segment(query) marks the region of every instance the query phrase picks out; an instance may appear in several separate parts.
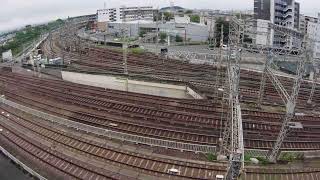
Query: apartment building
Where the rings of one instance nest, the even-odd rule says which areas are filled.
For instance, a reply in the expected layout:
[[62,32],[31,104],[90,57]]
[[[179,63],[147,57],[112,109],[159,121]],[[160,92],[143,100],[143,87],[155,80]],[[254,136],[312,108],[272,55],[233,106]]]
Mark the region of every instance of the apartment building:
[[[256,26],[263,24],[271,23],[295,30],[299,31],[300,21],[300,4],[294,0],[254,0],[254,18],[257,22]],[[270,45],[275,48],[285,48],[290,49],[296,47],[300,45],[291,37],[272,31],[269,33]],[[259,37],[260,38],[266,39],[266,37],[261,37],[261,34],[256,38],[258,42],[268,42],[264,40],[259,41]],[[259,30],[259,27],[256,28]]]
[[118,22],[129,21],[142,20],[140,19],[147,20],[153,20],[154,14],[157,10],[153,9],[153,7],[152,6],[134,7],[129,7],[121,6],[123,7],[115,8],[103,9],[97,10],[98,22]]
[[299,27],[300,32],[305,33],[309,32],[308,31],[308,25],[309,21],[311,23],[318,23],[318,18],[309,16],[304,16],[306,15],[301,14],[299,20],[300,20]]
[[310,37],[313,47],[313,53],[314,53],[313,57],[317,59],[320,59],[320,21],[317,20],[320,18],[320,12],[318,15],[318,18],[312,18],[313,21],[307,21],[307,34],[309,39]]

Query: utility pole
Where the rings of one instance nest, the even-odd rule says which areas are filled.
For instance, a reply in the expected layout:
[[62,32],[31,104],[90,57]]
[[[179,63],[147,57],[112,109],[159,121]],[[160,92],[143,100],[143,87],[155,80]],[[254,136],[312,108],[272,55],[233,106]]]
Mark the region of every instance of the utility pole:
[[156,23],[156,54],[158,54],[158,49],[159,41],[158,43],[159,37],[159,16],[158,18],[159,14],[159,9],[157,8]]
[[162,11],[162,18],[161,16],[162,20],[162,24],[164,24],[164,13]]
[[106,34],[104,34],[104,45],[106,46],[107,45],[106,40]]
[[219,61],[217,65],[216,82],[216,94],[218,98],[218,94],[219,90],[218,91],[220,84],[220,80],[221,72],[220,74],[221,68],[222,59],[223,57],[222,52],[224,34],[223,36],[224,29],[224,26],[222,23],[221,27],[221,31],[220,44],[219,52],[220,50],[219,55]]
[[175,6],[174,0],[170,0],[171,13],[173,14],[173,17],[175,25],[176,27],[175,14],[175,9],[174,4]]
[[[264,96],[265,86],[267,78],[267,69],[270,65],[270,64],[273,60],[273,56],[272,51],[269,51],[267,55],[266,61],[264,67],[264,71],[263,71],[261,80],[260,85],[259,95],[257,105],[261,108]],[[269,46],[270,38],[270,36],[271,31],[269,27],[268,26],[266,37],[267,35],[266,42],[266,47],[270,47]],[[260,49],[260,54],[263,54],[263,48]],[[265,48],[267,49],[269,48]]]
[[[273,71],[271,67],[276,54],[280,57],[291,55],[292,50],[288,50],[284,48],[278,49],[268,47],[268,43],[265,50],[268,52],[264,70],[260,86],[260,90],[259,94],[258,105],[261,106],[264,94],[264,90],[267,76],[268,77],[277,91],[283,101],[286,105],[286,113],[282,123],[280,131],[272,149],[269,152],[266,158],[271,162],[276,162],[279,155],[280,149],[291,127],[289,124],[295,116],[295,110],[299,91],[303,77],[304,72],[305,68],[305,62],[310,60],[310,51],[308,47],[303,48],[298,51],[299,52],[296,56],[300,61],[297,70],[297,74],[296,79],[294,83],[293,88],[291,95],[289,94]],[[288,28],[269,23],[267,32],[269,35],[271,31],[275,31],[274,33],[280,34],[285,36],[290,37],[300,43],[303,37],[304,41],[302,42],[306,42],[306,37],[301,33]],[[267,36],[267,44],[272,37]],[[263,50],[261,49],[260,53],[263,53]]]
[[297,77],[293,86],[293,88],[291,96],[286,105],[286,115],[282,123],[281,129],[273,148],[269,153],[267,159],[271,162],[276,162],[279,155],[280,149],[282,145],[284,140],[287,135],[290,128],[289,124],[294,117],[295,115],[295,110],[298,96],[302,80],[303,80],[303,76],[305,68],[305,64],[306,60],[310,58],[310,51],[307,50],[304,54],[305,54],[305,57],[303,57],[302,61],[300,61],[297,72]]
[[[223,24],[221,25],[221,36],[220,36],[220,50],[222,50],[222,48],[224,44],[224,34],[223,33],[224,33],[224,25]],[[222,52],[220,51],[220,52]],[[221,53],[220,54],[221,54]]]
[[30,54],[30,59],[32,64],[33,70],[33,76],[36,77],[36,70],[35,63],[34,54],[33,50]]
[[[316,84],[317,77],[319,73],[319,68],[316,62],[314,57],[310,57],[312,58],[313,74],[312,83],[312,87],[307,103],[310,104],[312,103],[314,94],[315,92],[316,86],[317,82]],[[311,42],[311,47],[312,51],[311,51],[312,53],[311,54],[313,55],[314,46],[314,42],[312,42],[311,38],[309,41],[311,41],[310,44]]]
[[[319,68],[318,63],[315,62],[314,51],[315,44],[314,39],[309,39],[311,42],[311,47],[313,56],[312,58],[312,62],[314,73],[313,78],[312,87],[308,101],[308,104],[311,104],[313,100],[314,92],[315,94],[316,84],[317,84],[316,81],[319,74]],[[318,18],[319,20],[320,18],[320,13],[318,13]],[[318,20],[318,25],[320,25],[320,21]],[[317,43],[319,43],[318,41]]]
[[127,62],[128,46],[127,42],[126,42],[124,43],[123,44],[123,53],[124,69],[124,73],[126,77],[125,84],[125,91],[128,91],[128,71]]
[[316,84],[317,77],[319,73],[319,69],[318,67],[314,67],[314,72],[312,84],[312,88],[310,93],[309,98],[307,102],[308,104],[312,104],[313,98],[315,92],[316,86],[317,82]]
[[[124,31],[124,36],[123,51],[123,63],[124,67],[125,83],[125,91],[127,91],[127,93],[129,89],[128,84],[128,70],[127,61],[128,49],[128,45],[126,31]],[[124,17],[123,19],[123,23],[127,22],[126,21],[126,12],[124,12],[123,17]]]
[[209,48],[210,49],[213,43],[213,32],[212,34],[213,28],[213,14],[211,14],[210,19],[209,34],[209,46],[208,44]]
[[272,52],[269,52],[269,54],[267,56],[266,62],[264,66],[264,71],[263,71],[261,80],[259,93],[258,102],[258,107],[260,107],[261,108],[265,92],[264,93],[265,89],[265,86],[267,78],[267,73],[268,67],[269,67],[271,62],[273,61],[273,57]]
[[[270,151],[267,156],[267,159],[271,162],[276,162],[278,157],[280,153],[280,149],[282,145],[284,140],[287,136],[288,133],[291,127],[289,124],[291,122],[295,115],[295,110],[299,92],[301,84],[303,79],[303,75],[305,71],[305,65],[306,61],[309,61],[311,57],[311,51],[307,45],[302,50],[301,56],[299,58],[301,59],[298,66],[297,70],[297,74],[293,87],[291,95],[291,97],[276,76],[268,65],[269,64],[266,64],[267,68],[267,74],[286,105],[286,113],[283,121],[282,122],[281,128],[275,143],[273,147]],[[292,34],[292,37],[299,38],[304,35],[302,35],[294,32],[294,34]],[[306,36],[304,36],[304,41],[306,44]]]
[[241,109],[239,99],[239,93],[240,71],[240,66],[241,54],[239,50],[242,29],[244,28],[241,22],[239,22],[236,18],[232,18],[230,23],[229,34],[229,48],[228,52],[227,73],[229,89],[229,99],[227,115],[227,119],[225,123],[225,128],[223,134],[223,138],[221,144],[219,155],[229,156],[229,163],[227,168],[226,179],[229,180],[236,180],[239,176],[244,164],[243,163],[244,150],[243,137],[242,120]]
[[186,47],[187,35],[187,30],[185,26],[184,31],[184,44]]

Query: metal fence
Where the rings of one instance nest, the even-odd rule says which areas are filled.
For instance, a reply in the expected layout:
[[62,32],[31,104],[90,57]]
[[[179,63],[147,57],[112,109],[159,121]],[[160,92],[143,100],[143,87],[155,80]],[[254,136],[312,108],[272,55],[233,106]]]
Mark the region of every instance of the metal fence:
[[24,106],[3,98],[0,98],[2,103],[14,108],[41,118],[42,119],[50,122],[55,123],[69,127],[76,128],[74,129],[84,131],[88,133],[92,133],[97,135],[106,137],[123,141],[126,141],[139,144],[143,144],[153,146],[175,149],[183,151],[199,152],[208,153],[216,153],[216,147],[212,146],[196,144],[186,143],[174,141],[158,139],[129,134],[110,130],[96,127],[76,122],[59,117],[39,111],[28,107]]
[[[113,139],[130,142],[138,144],[143,144],[151,146],[168,148],[177,150],[194,152],[211,153],[215,154],[218,150],[216,146],[212,146],[196,144],[186,143],[174,141],[158,139],[129,134],[110,130],[96,127],[76,122],[59,117],[39,111],[16,103],[6,99],[4,97],[0,97],[0,102],[12,107],[41,118],[43,120],[73,128],[82,131]],[[245,149],[245,154],[254,157],[266,157],[268,150],[249,149]],[[298,156],[302,155],[307,151],[282,151],[281,154],[289,152],[293,153]]]

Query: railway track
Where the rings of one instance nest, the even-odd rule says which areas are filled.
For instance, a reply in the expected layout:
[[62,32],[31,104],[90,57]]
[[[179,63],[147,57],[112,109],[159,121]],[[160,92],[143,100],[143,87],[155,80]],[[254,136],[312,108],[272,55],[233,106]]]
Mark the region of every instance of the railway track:
[[[189,163],[165,159],[155,158],[146,155],[134,153],[128,153],[123,150],[107,148],[104,144],[93,143],[80,137],[71,136],[64,132],[47,127],[26,119],[22,116],[14,114],[16,110],[10,110],[2,107],[0,111],[5,112],[1,117],[8,120],[2,120],[5,128],[11,129],[11,127],[18,127],[15,129],[23,129],[31,132],[39,138],[44,139],[60,147],[61,146],[66,147],[66,149],[70,148],[77,153],[105,162],[115,163],[119,166],[124,165],[142,172],[147,171],[149,173],[154,175],[161,174],[165,177],[170,176],[167,170],[173,167],[179,170],[181,172],[175,177],[195,179],[210,179],[223,172],[225,168],[220,166],[214,166],[210,165]],[[5,116],[10,113],[9,117]],[[13,133],[13,130],[9,132]]]
[[[143,70],[143,68],[137,67],[132,67],[132,69],[137,69],[139,70],[130,72],[130,74],[142,74],[151,77],[156,77],[161,80],[170,80],[181,81],[182,77],[183,81],[197,85],[200,87],[200,91],[203,90],[208,96],[212,97],[212,93],[214,85],[212,84],[215,74],[211,75],[211,80],[202,80],[208,78],[203,78],[200,80],[193,78],[200,76],[205,73],[201,72],[201,75],[196,74],[197,69],[193,69],[194,73],[191,73],[188,75],[183,75],[179,74],[174,78],[170,78],[175,76],[177,72],[172,70],[163,72],[159,71],[161,74],[157,74],[158,70],[157,69],[147,70]],[[260,79],[258,72],[253,76],[245,71],[244,72],[245,77],[241,79],[240,85],[242,92],[243,101],[250,101],[255,100],[259,91],[259,85]],[[84,65],[84,67],[93,67],[96,69],[106,66],[102,69],[119,73],[123,72],[122,63],[121,57],[117,56],[112,56],[107,59],[117,58],[119,60],[114,67],[110,61],[105,61],[95,65],[90,64],[92,60],[89,61],[85,59],[87,57],[82,57],[81,61],[71,61],[77,64]],[[298,105],[299,109],[304,107],[309,97],[309,93],[311,88],[309,84],[303,84],[301,89],[300,96],[300,102]],[[274,99],[277,104],[282,104],[282,101],[279,97],[276,91],[272,86],[271,82],[267,82],[266,91],[266,99],[270,98]],[[286,78],[280,78],[283,82],[288,92],[291,92],[291,86],[293,82],[289,82]],[[208,72],[205,74],[211,74],[209,73],[216,70],[212,69],[210,70],[204,70]],[[315,102],[319,102],[319,98],[315,98]],[[89,59],[95,59],[100,57],[96,56]],[[79,57],[74,56],[74,59],[78,59]],[[131,63],[135,65],[135,61]],[[154,64],[155,68],[158,64]],[[259,78],[254,78],[254,76],[259,77]],[[129,71],[130,69],[130,63],[129,65]],[[147,63],[145,66],[149,66]],[[164,77],[162,74],[166,74]],[[188,69],[191,72],[193,71]]]
[[[151,78],[158,77],[155,79],[164,80],[174,80],[174,81],[191,83],[195,84],[201,92],[205,93],[209,98],[219,99],[219,97],[211,96],[214,89],[215,76],[217,76],[216,69],[208,66],[200,65],[191,65],[174,60],[170,60],[166,62],[152,55],[129,55],[128,68],[133,70],[129,74],[139,74],[147,76]],[[96,48],[90,48],[89,53],[90,57],[80,56],[75,53],[68,53],[71,57],[71,62],[78,63],[86,63],[86,65],[81,67],[82,69],[91,68],[97,70],[101,69],[106,71],[115,72],[122,74],[123,73],[122,54],[116,51]],[[245,102],[255,102],[259,91],[259,83],[261,78],[259,73],[246,70],[242,70],[242,76],[240,84],[242,97],[241,100]],[[308,110],[306,107],[311,87],[310,83],[304,82],[302,85],[298,102],[298,109],[304,110]],[[265,99],[272,99],[277,106],[283,106],[282,101],[273,87],[271,82],[267,82]],[[289,78],[279,77],[281,81],[282,81],[288,92],[291,92],[291,87],[293,83],[293,80]],[[219,77],[224,78],[225,71],[223,67]],[[316,97],[314,99],[315,103],[319,103],[320,98]],[[61,51],[56,46],[55,51]],[[46,51],[50,52],[50,47]],[[266,104],[271,105],[270,103],[266,102]],[[144,59],[148,59],[148,61],[144,61]],[[94,63],[101,63],[95,65]],[[106,66],[105,69],[101,67]],[[184,75],[180,73],[187,73]],[[318,92],[319,88],[317,88]]]
[[[88,106],[89,102],[74,97],[68,101],[68,97],[64,96],[59,93],[48,96],[50,93],[48,89],[43,91],[40,86],[34,89],[28,89],[20,83],[20,91],[16,93],[14,89],[9,89],[6,93],[8,97],[14,99],[19,102],[27,103],[28,106],[35,106],[39,108],[39,104],[43,104],[40,108],[40,110],[57,114],[57,112],[66,111],[65,113],[58,113],[58,115],[64,117],[83,123],[128,133],[138,133],[138,135],[146,136],[157,138],[197,144],[202,144],[215,146],[218,143],[219,133],[215,133],[220,126],[213,127],[210,133],[210,128],[206,128],[209,130],[195,130],[194,127],[188,128],[184,128],[177,126],[166,128],[165,124],[170,124],[170,122],[162,121],[162,124],[158,124],[159,121],[154,121],[155,125],[150,124],[150,120],[148,120],[144,123],[140,125],[131,120],[131,124],[124,123],[129,120],[124,119],[126,108],[123,111],[118,117],[110,114],[106,115],[99,111],[111,111],[109,106],[108,109],[104,109],[102,103],[96,103],[95,106]],[[244,143],[250,148],[267,149],[271,147],[275,138],[274,134],[279,130],[279,123],[274,122],[273,128],[270,124],[264,123],[259,124],[252,119],[250,123],[244,121],[245,132],[247,133],[245,137],[248,143]],[[296,132],[286,140],[289,142],[284,145],[284,149],[293,149],[297,150],[306,149],[310,150],[319,148],[316,145],[319,140],[319,134],[315,131],[304,131]],[[91,114],[85,113],[85,110],[79,111],[81,109],[74,110],[66,104],[63,104],[64,109],[57,109],[57,103],[64,101],[70,104],[77,104],[81,106],[96,109],[97,113]],[[40,97],[46,97],[52,99],[56,98],[58,101],[50,103],[42,102]],[[260,134],[261,129],[268,132]],[[214,124],[221,122],[218,118]],[[116,124],[117,127],[110,126],[109,124]],[[128,117],[134,117],[134,115],[127,114]],[[311,126],[309,130],[313,130],[315,128]],[[257,135],[262,138],[257,140]],[[142,119],[146,115],[138,117]],[[145,126],[145,123],[149,123],[149,126]],[[159,129],[163,123],[163,129]],[[256,115],[257,119],[262,116]],[[187,127],[193,125],[188,123]],[[168,128],[173,130],[168,132]],[[112,119],[111,117],[115,117],[117,119]],[[110,117],[105,119],[104,116]],[[29,91],[29,95],[25,93]],[[32,86],[30,83],[28,87]],[[31,94],[38,94],[35,96]]]
[[[86,179],[90,177],[98,179],[135,179],[140,177],[171,179],[212,179],[218,174],[224,174],[226,166],[220,164],[187,162],[149,155],[142,152],[133,152],[122,149],[113,148],[105,143],[99,143],[82,137],[81,133],[69,133],[80,127],[88,127],[128,135],[155,139],[161,141],[167,141],[213,147],[217,146],[225,120],[222,94],[215,94],[216,88],[224,88],[225,68],[218,69],[214,67],[205,65],[195,65],[172,59],[165,60],[150,54],[139,55],[129,54],[128,59],[128,68],[129,74],[135,77],[172,82],[192,86],[208,98],[201,100],[192,100],[160,97],[93,87],[57,80],[47,80],[15,74],[6,74],[0,73],[0,91],[6,98],[27,108],[41,111],[43,116],[37,116],[3,104],[0,107],[0,127],[5,133],[0,133],[0,142],[15,148],[31,157],[51,171],[69,179]],[[64,57],[65,61],[71,63],[70,67],[82,71],[94,71],[112,73],[123,75],[122,52],[100,48],[85,49],[85,53],[80,54],[70,49],[66,51],[59,42],[57,34],[53,34],[53,39],[49,39],[42,44],[42,49],[47,56],[54,57]],[[251,150],[266,151],[272,147],[279,131],[284,113],[273,113],[246,106],[242,108],[245,149]],[[320,149],[320,115],[312,114],[306,105],[311,87],[309,82],[304,81],[301,87],[298,103],[298,111],[305,114],[295,116],[294,121],[303,123],[303,129],[291,130],[281,149],[291,151],[312,151]],[[320,178],[319,169],[315,168],[291,169],[284,168],[252,167],[246,167],[240,179],[315,179]],[[242,104],[252,104],[256,101],[259,91],[260,73],[241,69],[240,98]],[[264,106],[282,109],[282,101],[273,87],[272,83],[268,81],[266,86]],[[68,134],[62,127],[47,125],[52,117],[62,121],[67,121],[74,125]],[[279,76],[280,80],[290,94],[293,79]],[[314,104],[320,104],[320,88],[316,88]],[[117,171],[109,171],[105,163],[117,167]],[[92,138],[100,138],[92,131],[87,131]],[[176,169],[178,173],[170,174],[169,168]],[[36,121],[47,116],[51,116],[45,121]],[[219,85],[214,84],[218,81]]]
[[[103,179],[134,179],[134,177],[125,176],[98,168],[68,157],[59,151],[63,146],[87,158],[92,158],[97,161],[112,162],[124,168],[124,165],[134,169],[148,174],[158,176],[166,179],[170,177],[175,179],[179,178],[200,179],[210,179],[214,178],[216,174],[224,174],[224,167],[215,165],[211,166],[207,164],[198,164],[153,158],[149,156],[141,154],[129,153],[122,150],[109,149],[103,144],[95,143],[80,137],[75,136],[55,128],[39,123],[33,118],[29,116],[29,119],[16,109],[12,109],[2,105],[0,111],[2,112],[0,118],[1,123],[0,127],[5,131],[4,135],[0,134],[0,139],[9,141],[16,146],[23,149],[27,153],[31,154],[44,162],[48,168],[53,168],[58,171],[65,177],[70,177],[78,179],[86,179],[90,176]],[[315,168],[301,169],[294,169],[288,170],[284,169],[262,168],[247,167],[240,179],[262,179],[270,177],[275,178],[302,179],[312,179],[317,178],[320,174],[320,170]],[[179,170],[179,174],[173,175],[168,173],[168,167],[174,167]],[[43,141],[51,142],[54,146],[60,148],[49,148],[44,145]],[[42,139],[41,143],[37,143],[35,139]]]
[[[6,126],[2,122],[0,126],[5,133],[0,134],[1,141],[10,144],[27,154],[37,159],[40,164],[44,166],[47,170],[59,174],[57,175],[69,179],[85,179],[89,178],[104,179],[122,179],[120,178],[112,178],[112,175],[108,175],[107,171],[102,172],[101,169],[97,169],[97,167],[91,166],[87,163],[76,160],[71,157],[67,156],[52,149],[33,140],[27,139],[24,134],[21,133],[11,126]],[[115,176],[126,177],[119,174]],[[125,179],[129,179],[127,176]]]

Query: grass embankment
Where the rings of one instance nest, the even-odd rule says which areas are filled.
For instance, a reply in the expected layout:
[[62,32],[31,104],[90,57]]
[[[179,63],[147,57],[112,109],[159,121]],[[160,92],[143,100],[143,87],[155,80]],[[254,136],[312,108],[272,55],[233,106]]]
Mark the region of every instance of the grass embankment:
[[49,23],[48,24],[35,26],[33,27],[29,25],[27,26],[23,29],[17,32],[16,35],[13,39],[13,40],[9,42],[5,45],[4,46],[0,46],[0,58],[2,55],[2,53],[11,49],[14,56],[20,53],[23,49],[25,47],[29,46],[33,41],[37,40],[40,36],[40,35],[51,31],[57,28],[64,23],[64,21],[60,19],[57,20]]

